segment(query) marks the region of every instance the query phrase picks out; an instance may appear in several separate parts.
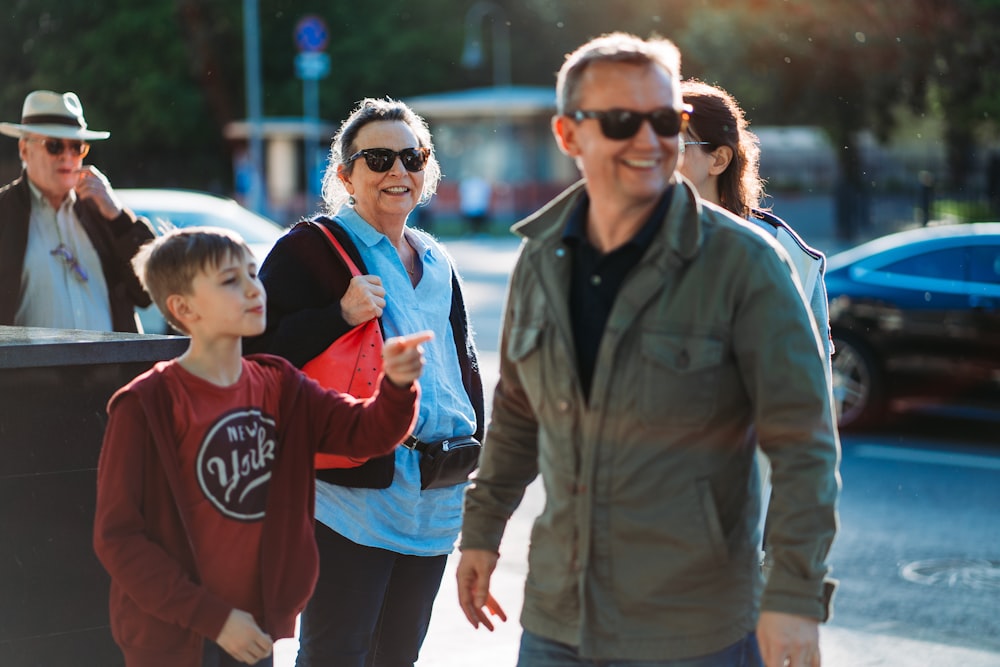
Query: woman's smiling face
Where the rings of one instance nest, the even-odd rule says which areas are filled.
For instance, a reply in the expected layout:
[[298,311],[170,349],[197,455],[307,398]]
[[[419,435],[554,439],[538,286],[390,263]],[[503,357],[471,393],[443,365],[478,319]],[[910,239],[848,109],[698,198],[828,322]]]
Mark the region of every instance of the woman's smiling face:
[[[347,190],[355,199],[355,208],[359,215],[374,226],[381,227],[380,221],[398,221],[405,218],[419,203],[423,189],[424,171],[413,172],[407,171],[398,156],[388,171],[380,173],[370,170],[364,158],[359,156],[351,165],[349,170],[341,166],[340,175]],[[353,149],[355,153],[363,149],[386,148],[395,151],[419,147],[419,141],[409,125],[402,121],[375,121],[363,126],[358,132]]]

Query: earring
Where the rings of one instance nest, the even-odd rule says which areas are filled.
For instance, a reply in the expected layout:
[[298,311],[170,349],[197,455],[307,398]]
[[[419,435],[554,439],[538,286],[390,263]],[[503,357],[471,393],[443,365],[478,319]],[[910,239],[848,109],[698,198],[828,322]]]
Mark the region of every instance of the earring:
[[353,207],[356,205],[356,200],[354,196],[350,195],[348,199],[348,204]]

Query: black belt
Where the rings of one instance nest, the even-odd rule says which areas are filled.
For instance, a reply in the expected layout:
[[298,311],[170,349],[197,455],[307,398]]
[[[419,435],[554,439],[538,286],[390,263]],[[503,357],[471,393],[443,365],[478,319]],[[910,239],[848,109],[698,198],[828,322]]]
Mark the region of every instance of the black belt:
[[406,448],[420,452],[424,452],[429,444],[419,440],[414,436],[412,435],[408,437],[400,444]]
[[411,435],[404,440],[400,445],[409,449],[424,453],[433,446],[440,445],[440,449],[446,452],[451,448],[452,443],[459,445],[479,444],[472,436],[457,436],[430,443],[422,441]]

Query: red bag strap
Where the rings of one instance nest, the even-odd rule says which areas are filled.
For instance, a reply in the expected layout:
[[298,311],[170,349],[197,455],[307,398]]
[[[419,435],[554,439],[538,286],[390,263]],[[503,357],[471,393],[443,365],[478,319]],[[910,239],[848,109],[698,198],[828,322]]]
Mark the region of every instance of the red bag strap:
[[362,275],[359,269],[338,240],[326,225],[314,220],[309,222],[323,233],[333,248],[341,257],[349,270],[353,276],[357,276]]
[[[343,246],[330,230],[327,226],[315,220],[310,220],[309,223],[319,229],[325,236],[334,250],[338,253],[353,276],[360,276],[362,273],[346,251]],[[376,325],[384,338],[384,334],[380,321],[376,321]]]

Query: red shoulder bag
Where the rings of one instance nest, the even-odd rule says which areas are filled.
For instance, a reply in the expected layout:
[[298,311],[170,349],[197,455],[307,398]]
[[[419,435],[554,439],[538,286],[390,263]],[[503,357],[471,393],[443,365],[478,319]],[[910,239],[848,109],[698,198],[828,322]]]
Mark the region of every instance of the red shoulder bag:
[[[367,398],[374,394],[382,365],[383,338],[378,319],[374,318],[355,327],[332,343],[327,349],[304,365],[302,369],[305,374],[314,379],[323,387],[330,388],[361,398]],[[341,455],[318,453],[315,457],[315,468],[320,469],[358,467],[368,460]],[[354,277],[362,274],[337,239],[326,226],[311,220],[312,225],[322,232],[334,250],[345,264]]]

